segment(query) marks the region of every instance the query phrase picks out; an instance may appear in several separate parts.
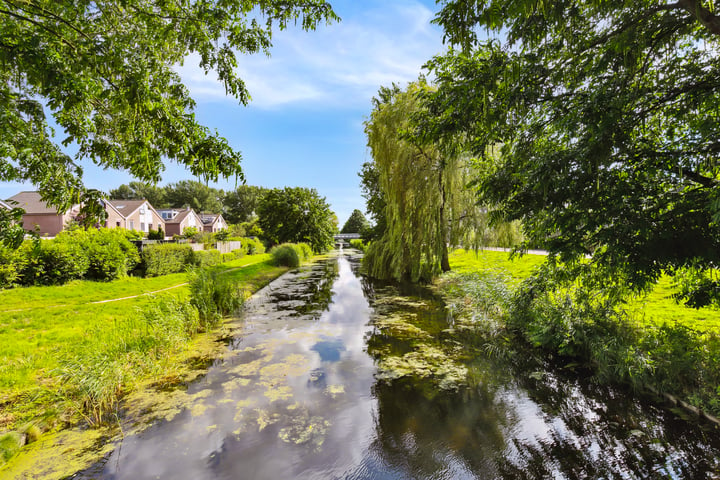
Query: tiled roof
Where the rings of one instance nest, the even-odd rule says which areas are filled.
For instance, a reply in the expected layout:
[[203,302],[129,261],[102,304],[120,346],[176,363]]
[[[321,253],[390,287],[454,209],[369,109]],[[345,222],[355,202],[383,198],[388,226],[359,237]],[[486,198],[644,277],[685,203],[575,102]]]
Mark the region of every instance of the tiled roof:
[[180,210],[179,212],[174,218],[170,219],[166,219],[165,222],[167,224],[178,224],[182,222],[193,210],[189,209],[184,209],[186,210]]
[[120,214],[126,217],[130,215],[148,201],[144,200],[125,200],[111,199],[107,200]]
[[41,199],[39,192],[35,191],[23,191],[11,197],[7,200],[7,204],[11,207],[24,209],[27,214],[58,214],[57,209],[49,205]]
[[208,225],[212,224],[217,220],[220,215],[216,214],[201,214],[200,216],[203,223],[203,224]]

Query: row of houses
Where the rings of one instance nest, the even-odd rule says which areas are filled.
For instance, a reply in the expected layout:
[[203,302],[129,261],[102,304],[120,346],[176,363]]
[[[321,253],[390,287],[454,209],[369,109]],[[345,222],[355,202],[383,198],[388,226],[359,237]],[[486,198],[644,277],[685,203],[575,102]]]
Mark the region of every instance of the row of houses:
[[[199,214],[190,208],[155,209],[147,200],[125,200],[103,199],[102,202],[107,215],[103,226],[109,228],[120,228],[148,233],[151,230],[163,229],[166,236],[181,235],[186,228],[195,228],[199,231],[216,232],[226,229],[228,225],[220,214]],[[30,231],[35,231],[44,236],[54,236],[61,231],[69,224],[77,220],[80,213],[80,205],[74,205],[65,212],[59,212],[42,200],[38,191],[23,191],[4,201],[0,201],[0,208],[21,208],[26,211],[23,217],[23,229]]]

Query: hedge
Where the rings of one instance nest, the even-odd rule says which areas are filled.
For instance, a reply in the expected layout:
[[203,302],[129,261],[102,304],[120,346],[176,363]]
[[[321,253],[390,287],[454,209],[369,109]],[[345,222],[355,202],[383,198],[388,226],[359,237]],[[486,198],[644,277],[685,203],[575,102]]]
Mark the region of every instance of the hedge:
[[149,277],[181,272],[185,270],[186,266],[193,264],[195,256],[192,247],[186,244],[180,244],[168,243],[148,246],[142,251],[142,267],[145,276]]

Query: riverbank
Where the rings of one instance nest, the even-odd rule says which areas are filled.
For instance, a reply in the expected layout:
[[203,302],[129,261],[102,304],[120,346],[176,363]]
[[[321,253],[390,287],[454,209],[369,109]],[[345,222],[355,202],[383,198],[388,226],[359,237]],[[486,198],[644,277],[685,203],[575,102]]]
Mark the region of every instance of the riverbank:
[[[126,278],[110,282],[77,281],[59,287],[32,287],[1,291],[0,296],[5,311],[0,314],[0,355],[4,360],[0,368],[0,433],[0,464],[10,458],[19,445],[36,441],[43,433],[58,431],[74,425],[108,422],[107,410],[116,411],[118,399],[149,381],[169,385],[185,380],[188,372],[209,359],[214,341],[208,341],[208,335],[195,335],[184,322],[194,314],[188,310],[190,292],[186,273],[150,278]],[[288,269],[272,264],[270,254],[247,256],[210,268],[215,272],[232,281],[240,291],[255,292]],[[113,402],[113,408],[108,409],[101,402]]]
[[583,292],[579,289],[538,287],[521,295],[518,288],[544,260],[542,256],[526,255],[510,261],[504,252],[482,251],[476,256],[473,252],[456,251],[449,257],[453,272],[441,278],[439,286],[459,327],[474,332],[487,344],[488,350],[510,355],[513,349],[510,337],[518,337],[566,364],[591,368],[597,381],[627,385],[636,390],[646,389],[680,398],[698,410],[720,416],[720,311],[712,308],[693,309],[677,304],[672,297],[673,289],[670,279],[662,278],[654,290],[644,295],[630,298],[624,303],[614,304],[602,296],[602,292]]

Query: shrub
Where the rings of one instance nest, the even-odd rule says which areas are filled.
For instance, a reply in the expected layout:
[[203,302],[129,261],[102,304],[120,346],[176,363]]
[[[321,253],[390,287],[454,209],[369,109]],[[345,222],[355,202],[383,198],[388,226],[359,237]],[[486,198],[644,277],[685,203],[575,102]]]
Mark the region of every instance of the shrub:
[[298,246],[291,244],[284,244],[274,247],[270,252],[272,256],[274,263],[279,266],[286,266],[292,268],[298,267],[300,264],[300,259],[302,255],[302,251]]
[[118,229],[102,229],[98,230],[88,230],[86,237],[85,247],[88,253],[89,265],[87,277],[99,280],[113,280],[127,275],[140,261],[140,256],[135,246],[130,242],[122,231]]
[[306,260],[310,259],[313,255],[313,251],[312,249],[308,244],[304,243],[300,243],[296,245],[299,247],[299,254],[301,258],[301,260]]
[[222,262],[222,256],[218,250],[212,249],[213,250],[197,251],[193,252],[193,263],[195,266],[202,267],[216,265]]
[[176,244],[161,244],[159,245],[152,245],[145,248],[141,255],[142,259],[145,276],[158,276],[167,274],[180,272],[193,263],[194,253],[190,245]]
[[191,293],[189,302],[198,310],[200,327],[205,330],[213,327],[221,320],[222,316],[230,314],[237,310],[244,303],[244,296],[230,277],[208,269],[198,268],[190,272],[189,288]]
[[365,251],[365,245],[362,240],[363,239],[351,239],[349,243],[350,243],[351,248],[354,248],[361,251]]
[[89,258],[88,253],[81,242],[77,242],[72,236],[58,236],[54,240],[46,241],[40,241],[38,248],[32,250],[37,255],[33,264],[34,270],[33,274],[34,282],[46,285],[54,285],[66,283],[72,280],[83,278],[89,267]]
[[263,243],[257,238],[244,237],[239,239],[241,240],[243,246],[243,250],[249,255],[265,253],[265,247]]
[[0,243],[0,288],[10,288],[21,282],[21,275],[27,263],[27,256],[28,250],[22,247],[15,249],[6,247]]
[[148,232],[148,239],[151,240],[164,240],[165,234],[161,226],[157,228],[159,229],[155,230],[151,229]]

